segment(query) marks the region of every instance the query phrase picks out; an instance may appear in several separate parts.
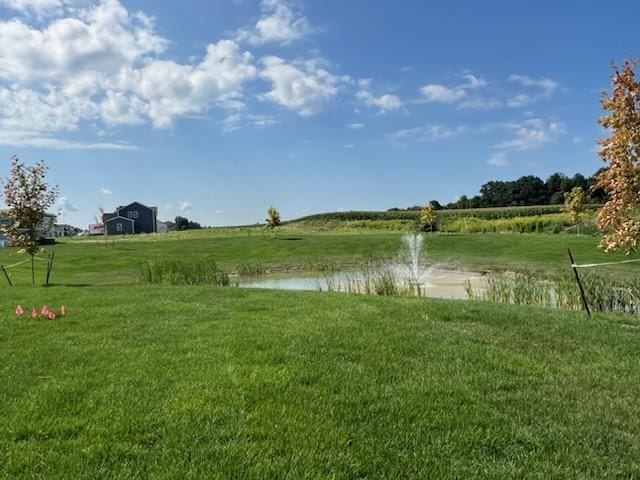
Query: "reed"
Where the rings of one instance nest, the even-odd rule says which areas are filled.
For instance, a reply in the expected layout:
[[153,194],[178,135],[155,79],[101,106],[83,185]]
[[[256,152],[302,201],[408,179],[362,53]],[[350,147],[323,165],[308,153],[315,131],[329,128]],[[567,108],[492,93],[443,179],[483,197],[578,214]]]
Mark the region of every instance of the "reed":
[[318,290],[337,291],[348,293],[381,296],[421,296],[425,293],[420,285],[400,273],[393,266],[383,262],[370,260],[362,264],[359,269],[345,274],[344,280],[338,283],[333,275],[327,274],[318,281]]
[[[491,219],[471,217],[465,218],[458,218],[442,222],[440,230],[451,233],[550,233],[554,234],[565,233],[577,233],[577,228],[575,223],[567,213],[553,213],[541,215]],[[593,214],[589,214],[580,227],[580,234],[593,234],[597,232]]]
[[[573,310],[579,310],[583,308],[578,288],[571,270],[564,270],[550,273],[542,278],[526,271],[489,274],[480,285],[465,284],[465,289],[470,299],[502,303],[532,305]],[[592,311],[599,312],[640,315],[640,279],[633,277],[624,278],[593,270],[585,271],[580,272],[588,304]]]
[[267,273],[267,269],[262,263],[258,262],[252,263],[241,263],[236,265],[236,271],[239,276],[256,276],[263,275]]
[[218,267],[214,259],[204,258],[195,259],[181,260],[166,259],[149,261],[141,265],[139,279],[141,283],[180,285],[203,285],[226,286],[230,286],[230,280],[227,272]]

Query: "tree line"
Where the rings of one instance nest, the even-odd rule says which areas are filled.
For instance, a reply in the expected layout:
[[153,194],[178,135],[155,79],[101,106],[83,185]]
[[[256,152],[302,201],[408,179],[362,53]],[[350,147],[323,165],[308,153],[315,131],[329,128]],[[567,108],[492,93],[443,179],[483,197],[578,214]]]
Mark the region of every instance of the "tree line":
[[185,217],[180,216],[176,216],[173,222],[169,221],[165,222],[167,227],[168,231],[178,231],[194,229],[198,229],[202,228],[199,222],[192,221]]
[[[606,199],[605,191],[596,185],[596,177],[605,169],[601,169],[588,178],[577,172],[572,178],[561,172],[552,173],[545,181],[534,175],[524,176],[512,181],[490,181],[481,186],[479,195],[470,198],[463,194],[457,201],[444,205],[435,200],[428,202],[437,210],[444,208],[451,209],[461,209],[518,206],[547,205],[556,205],[565,203],[565,195],[571,192],[574,188],[579,187],[589,195],[589,201],[593,203],[604,203]],[[392,208],[387,211],[414,210],[420,210],[424,207],[418,205],[404,209]]]

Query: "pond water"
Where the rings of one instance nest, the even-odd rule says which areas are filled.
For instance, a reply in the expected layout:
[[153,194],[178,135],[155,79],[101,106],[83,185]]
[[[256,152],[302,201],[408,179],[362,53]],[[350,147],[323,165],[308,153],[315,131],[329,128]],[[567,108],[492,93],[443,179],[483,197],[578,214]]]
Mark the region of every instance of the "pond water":
[[[289,274],[272,274],[256,277],[242,277],[238,279],[239,286],[245,288],[258,288],[292,290],[357,292],[362,290],[362,286],[366,281],[363,272],[348,272]],[[425,276],[421,284],[421,291],[423,296],[433,298],[458,299],[468,299],[465,289],[465,283],[470,281],[473,286],[481,285],[481,273],[430,268]]]

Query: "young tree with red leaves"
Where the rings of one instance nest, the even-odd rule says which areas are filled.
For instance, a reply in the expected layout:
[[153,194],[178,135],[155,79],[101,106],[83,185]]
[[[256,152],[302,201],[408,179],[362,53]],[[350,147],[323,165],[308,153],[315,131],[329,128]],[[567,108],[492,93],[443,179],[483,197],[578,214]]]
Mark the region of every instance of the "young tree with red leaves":
[[38,226],[43,222],[46,211],[55,204],[58,194],[58,187],[49,185],[46,181],[46,176],[48,168],[42,159],[33,166],[24,165],[15,155],[11,159],[11,172],[9,177],[3,180],[3,191],[4,201],[8,209],[7,214],[12,220],[10,224],[4,227],[4,232],[11,244],[15,246],[21,247],[21,252],[30,255],[31,259],[32,279],[32,284],[35,284],[35,276],[34,259],[39,250],[38,243]]

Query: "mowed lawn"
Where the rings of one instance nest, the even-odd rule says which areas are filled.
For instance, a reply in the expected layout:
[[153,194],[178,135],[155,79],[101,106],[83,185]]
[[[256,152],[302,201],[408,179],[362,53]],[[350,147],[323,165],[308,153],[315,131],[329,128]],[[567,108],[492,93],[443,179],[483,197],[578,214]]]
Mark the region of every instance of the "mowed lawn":
[[[360,264],[370,259],[393,259],[400,253],[402,235],[398,233],[294,234],[283,232],[276,238],[261,234],[222,235],[215,230],[188,232],[170,235],[149,235],[115,240],[106,244],[100,239],[72,241],[45,248],[49,251],[55,250],[57,259],[52,281],[59,285],[87,285],[136,283],[142,262],[163,258],[177,259],[207,257],[215,259],[224,269],[234,273],[243,265],[260,264],[264,267],[282,270],[310,268],[330,264],[347,267]],[[480,270],[509,270],[527,268],[539,273],[553,269],[568,268],[567,246],[572,248],[578,262],[587,263],[636,258],[640,256],[627,257],[622,254],[606,254],[597,249],[598,238],[591,236],[534,234],[464,234],[442,235],[426,235],[426,262],[453,268]],[[0,249],[0,264],[10,265],[25,259],[14,248]],[[30,284],[30,266],[25,264],[9,271],[17,284]],[[627,264],[608,268],[609,272],[625,275],[637,275],[640,264]],[[39,280],[44,278],[45,262],[38,262]],[[0,275],[0,286],[7,283]]]
[[[629,317],[597,316],[589,320],[578,313],[499,305],[305,292],[284,292],[225,288],[125,285],[119,286],[0,289],[0,477],[58,479],[85,478],[223,479],[490,478],[637,478],[640,474],[640,321]],[[51,321],[14,317],[14,304],[67,306],[68,317]]]

